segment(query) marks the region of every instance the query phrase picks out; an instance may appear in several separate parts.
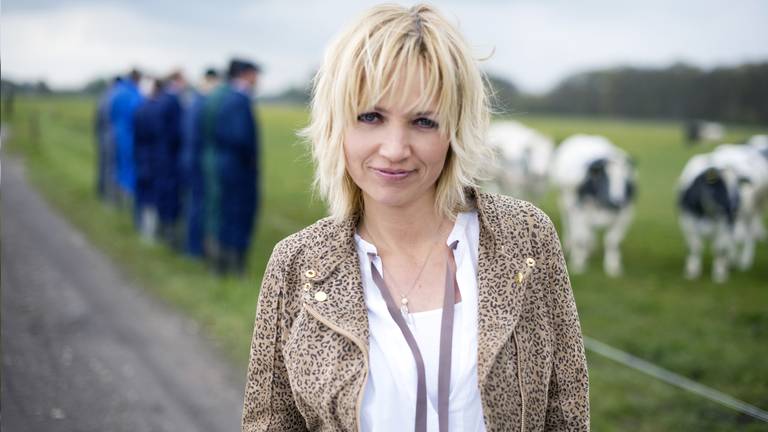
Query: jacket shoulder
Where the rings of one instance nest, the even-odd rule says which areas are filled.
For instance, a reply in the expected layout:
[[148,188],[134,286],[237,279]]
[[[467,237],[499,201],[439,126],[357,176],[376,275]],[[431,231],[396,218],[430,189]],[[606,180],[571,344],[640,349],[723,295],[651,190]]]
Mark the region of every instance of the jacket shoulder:
[[308,251],[316,250],[319,246],[326,245],[331,241],[335,241],[341,227],[339,223],[330,217],[326,217],[321,219],[297,232],[290,235],[284,238],[277,243],[274,248],[272,254],[271,262],[283,269],[290,266],[300,257],[306,255]]
[[539,229],[544,228],[549,229],[554,227],[550,217],[542,210],[530,202],[504,195],[493,193],[484,193],[480,193],[483,202],[487,202],[494,212],[498,217],[499,222],[509,227],[510,226],[519,229]]

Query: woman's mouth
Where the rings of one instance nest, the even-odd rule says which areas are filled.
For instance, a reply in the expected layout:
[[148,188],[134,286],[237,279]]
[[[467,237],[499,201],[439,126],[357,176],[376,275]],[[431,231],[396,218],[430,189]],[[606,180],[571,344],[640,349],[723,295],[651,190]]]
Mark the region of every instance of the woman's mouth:
[[385,179],[390,180],[400,180],[405,178],[416,170],[389,169],[379,168],[372,168],[373,171],[379,176]]

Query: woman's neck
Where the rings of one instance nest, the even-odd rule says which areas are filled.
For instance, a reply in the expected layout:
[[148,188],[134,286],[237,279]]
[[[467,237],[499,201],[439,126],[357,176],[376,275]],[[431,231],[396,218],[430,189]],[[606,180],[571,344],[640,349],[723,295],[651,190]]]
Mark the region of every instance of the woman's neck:
[[375,244],[380,253],[385,252],[399,252],[405,250],[421,249],[434,244],[437,238],[450,224],[443,223],[449,219],[436,211],[433,200],[425,200],[406,207],[391,207],[378,205],[370,200],[365,200],[365,210],[359,227],[362,234]]

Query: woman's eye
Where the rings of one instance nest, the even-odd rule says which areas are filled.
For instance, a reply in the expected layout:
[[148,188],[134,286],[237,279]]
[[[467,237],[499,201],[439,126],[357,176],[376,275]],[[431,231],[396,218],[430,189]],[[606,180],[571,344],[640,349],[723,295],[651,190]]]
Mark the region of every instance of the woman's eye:
[[438,125],[435,121],[428,118],[423,117],[415,120],[415,124],[420,127],[424,128],[433,129],[438,127]]
[[372,112],[368,112],[370,113],[364,113],[359,115],[357,120],[366,123],[373,123],[379,120],[380,120],[380,116],[378,113]]

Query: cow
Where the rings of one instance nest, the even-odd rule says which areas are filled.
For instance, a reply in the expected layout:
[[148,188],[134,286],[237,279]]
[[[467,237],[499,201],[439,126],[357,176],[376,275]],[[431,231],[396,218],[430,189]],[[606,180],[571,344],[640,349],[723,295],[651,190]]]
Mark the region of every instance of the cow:
[[766,232],[762,222],[763,212],[768,202],[768,161],[755,146],[747,145],[723,144],[715,148],[712,154],[713,163],[718,167],[732,171],[737,177],[740,198],[734,225],[734,242],[731,253],[732,261],[736,263],[741,270],[748,270],[753,264],[756,240],[766,239]]
[[549,167],[554,147],[553,141],[540,133],[517,122],[512,121],[494,122],[488,130],[488,141],[497,151],[497,164],[493,173],[492,186],[500,192],[522,199],[532,201],[538,201],[547,191]]
[[632,220],[636,187],[634,163],[628,154],[603,137],[595,135],[574,135],[562,142],[554,154],[550,178],[559,191],[558,201],[561,213],[564,231],[564,243],[568,258],[570,271],[577,274],[585,270],[588,258],[594,248],[597,231],[603,231],[604,254],[603,267],[606,274],[613,277],[618,276],[622,273],[620,245]]
[[688,250],[685,266],[685,276],[689,279],[699,278],[701,271],[701,258],[706,241],[711,239],[713,256],[712,278],[715,282],[722,283],[728,279],[730,262],[736,241],[734,226],[737,220],[742,197],[738,176],[733,170],[718,162],[713,153],[694,155],[686,164],[678,181],[678,194],[679,222]]
[[699,133],[700,139],[707,141],[719,141],[723,139],[725,135],[725,127],[721,124],[716,122],[710,121],[701,121],[699,128],[700,128]]

